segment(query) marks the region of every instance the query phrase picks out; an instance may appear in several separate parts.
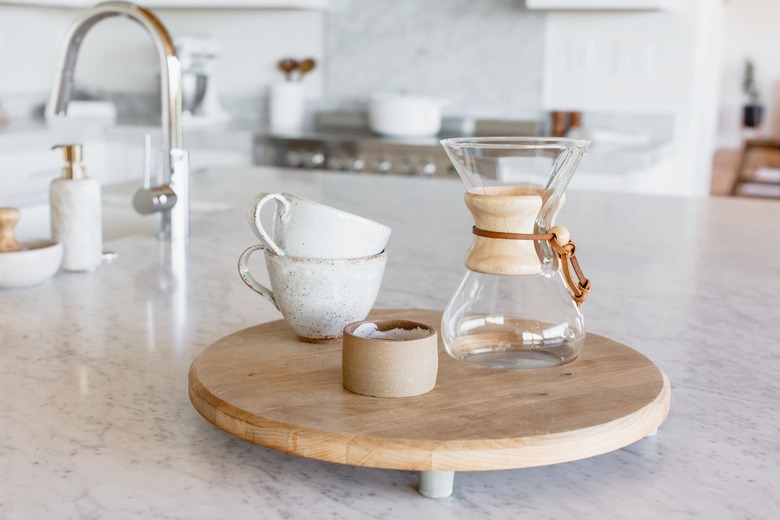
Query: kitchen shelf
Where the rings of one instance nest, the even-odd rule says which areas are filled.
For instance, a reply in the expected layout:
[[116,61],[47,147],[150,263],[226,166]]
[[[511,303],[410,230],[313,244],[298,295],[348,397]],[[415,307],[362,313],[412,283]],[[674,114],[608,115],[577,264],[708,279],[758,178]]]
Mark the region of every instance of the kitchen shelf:
[[[330,0],[144,0],[141,4],[145,7],[173,9],[270,9],[279,10],[283,9],[300,10],[327,10]],[[101,0],[0,0],[0,5],[9,5],[76,8],[84,8],[97,4]]]
[[576,11],[597,10],[620,11],[667,11],[676,9],[680,0],[526,0],[526,8],[530,9],[545,10],[571,10]]

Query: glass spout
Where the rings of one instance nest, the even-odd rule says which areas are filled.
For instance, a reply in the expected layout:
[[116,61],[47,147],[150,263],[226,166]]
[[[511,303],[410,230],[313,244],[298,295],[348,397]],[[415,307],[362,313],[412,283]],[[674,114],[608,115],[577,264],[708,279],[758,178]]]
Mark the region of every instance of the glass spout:
[[526,186],[565,190],[580,160],[588,148],[589,141],[565,138],[480,137],[476,138],[453,138],[440,141],[447,154],[469,191],[478,191],[488,187],[511,186]]
[[509,188],[524,187],[534,189],[542,196],[543,203],[537,224],[541,232],[546,232],[551,226],[548,222],[555,217],[566,189],[590,143],[586,140],[563,138],[486,137],[482,138],[455,138],[440,140],[444,149],[469,192],[481,194],[498,194]]

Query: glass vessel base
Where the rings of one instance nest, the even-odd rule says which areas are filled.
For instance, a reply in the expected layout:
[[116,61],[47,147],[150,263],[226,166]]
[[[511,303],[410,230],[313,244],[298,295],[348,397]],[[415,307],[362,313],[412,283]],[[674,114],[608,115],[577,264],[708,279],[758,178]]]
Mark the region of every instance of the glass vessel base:
[[531,369],[553,367],[568,363],[575,360],[580,350],[581,342],[558,342],[554,344],[534,342],[524,342],[510,341],[498,339],[492,333],[461,338],[458,345],[451,354],[457,359],[478,365],[496,368],[519,369]]
[[522,351],[508,351],[504,352],[486,351],[484,353],[474,352],[468,353],[459,359],[474,364],[496,368],[519,369],[529,369],[544,368],[558,366],[567,362],[556,356],[545,353]]

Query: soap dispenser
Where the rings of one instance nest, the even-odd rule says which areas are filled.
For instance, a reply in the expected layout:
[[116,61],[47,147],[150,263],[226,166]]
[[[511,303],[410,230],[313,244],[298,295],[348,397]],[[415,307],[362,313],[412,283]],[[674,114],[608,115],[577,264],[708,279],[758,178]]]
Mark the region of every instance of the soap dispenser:
[[82,144],[59,144],[51,149],[61,148],[64,153],[65,164],[62,170],[62,177],[52,181],[50,189],[51,221],[52,238],[63,245],[63,256],[61,268],[67,271],[94,271],[101,263],[102,246],[101,188],[98,181],[87,177],[82,162]]

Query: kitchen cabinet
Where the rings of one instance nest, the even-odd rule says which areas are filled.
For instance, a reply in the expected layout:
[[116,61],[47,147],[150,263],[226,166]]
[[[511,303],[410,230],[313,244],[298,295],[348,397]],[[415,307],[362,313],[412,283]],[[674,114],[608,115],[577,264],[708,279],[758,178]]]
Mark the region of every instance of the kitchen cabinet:
[[[143,7],[155,8],[188,9],[292,9],[325,10],[329,5],[329,0],[196,0],[147,0],[143,2]],[[60,7],[83,8],[99,3],[99,0],[27,0],[23,2],[10,0],[0,0],[0,4],[17,5],[32,5],[48,7]]]
[[676,9],[679,0],[526,0],[526,8],[530,9],[547,10],[599,10],[622,11],[664,11]]

